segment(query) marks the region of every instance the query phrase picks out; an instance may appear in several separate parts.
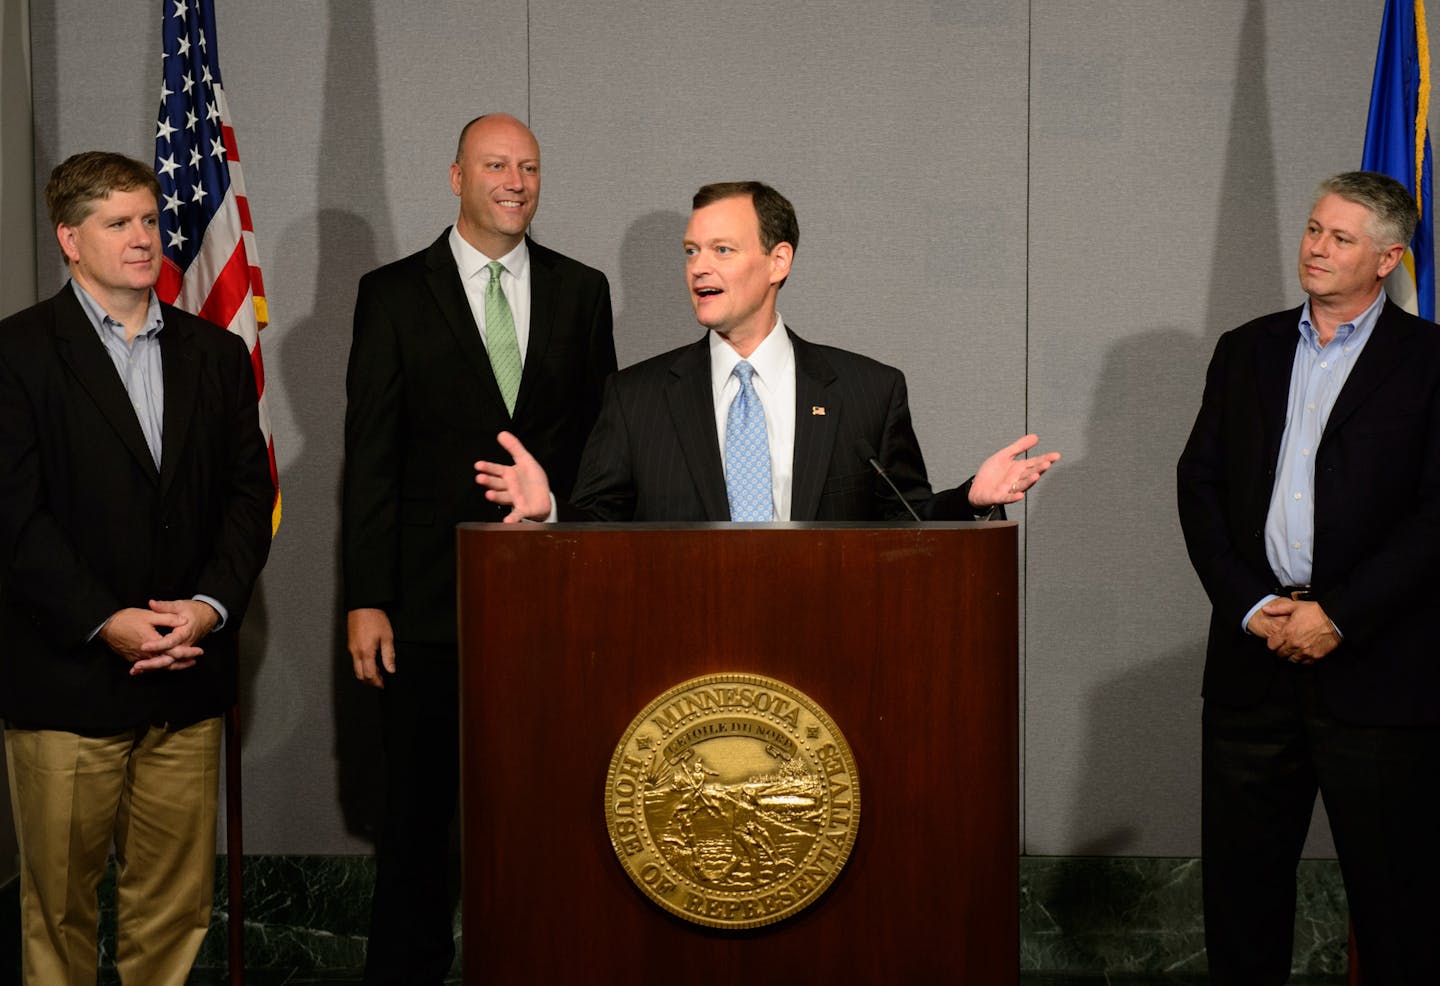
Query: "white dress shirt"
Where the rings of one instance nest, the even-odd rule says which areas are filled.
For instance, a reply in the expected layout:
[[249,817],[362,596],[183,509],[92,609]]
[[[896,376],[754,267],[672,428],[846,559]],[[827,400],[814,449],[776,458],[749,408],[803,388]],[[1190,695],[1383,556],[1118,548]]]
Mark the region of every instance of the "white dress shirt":
[[488,347],[487,329],[484,316],[484,295],[490,276],[487,266],[493,260],[499,260],[504,267],[500,277],[501,288],[508,302],[513,318],[522,365],[527,355],[530,305],[530,270],[527,242],[522,238],[517,246],[503,257],[492,259],[472,246],[452,227],[449,236],[449,242],[472,313],[483,343]]
[[[781,316],[777,313],[775,327],[747,359],[754,370],[752,379],[764,410],[771,465],[772,494],[777,521],[789,521],[791,514],[795,428],[796,390],[794,350]],[[730,405],[740,391],[740,382],[733,372],[741,357],[722,337],[712,331],[709,335],[713,394],[717,433],[722,462],[725,454],[726,427]]]

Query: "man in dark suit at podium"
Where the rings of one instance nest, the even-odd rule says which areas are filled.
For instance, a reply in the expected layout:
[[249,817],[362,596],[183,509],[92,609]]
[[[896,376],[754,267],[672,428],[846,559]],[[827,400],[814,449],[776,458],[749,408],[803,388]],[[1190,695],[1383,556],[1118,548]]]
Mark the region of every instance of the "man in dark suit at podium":
[[377,878],[365,975],[367,983],[439,983],[454,960],[448,843],[458,784],[457,650],[455,524],[466,521],[498,521],[502,513],[482,497],[470,478],[475,455],[500,455],[494,436],[503,429],[521,435],[552,463],[557,488],[567,492],[599,405],[603,381],[616,367],[608,283],[603,274],[535,243],[526,236],[540,193],[540,151],[533,133],[514,117],[495,113],[474,119],[463,129],[449,179],[461,206],[456,223],[425,250],[367,274],[359,285],[348,373],[342,532],[348,646],[356,677],[381,691],[386,762],[386,816],[377,851]]
[[[776,297],[789,274],[799,236],[793,206],[773,188],[755,181],[707,185],[697,192],[685,237],[687,287],[698,321],[709,331],[697,342],[628,368],[610,380],[598,422],[586,446],[573,496],[568,503],[553,496],[543,455],[531,453],[510,433],[498,438],[515,463],[476,462],[476,482],[487,488],[487,498],[511,509],[505,520],[708,521],[852,521],[894,519],[974,520],[1019,499],[1059,457],[1058,453],[1015,459],[1038,442],[1031,434],[989,457],[972,480],[953,490],[933,494],[911,421],[903,373],[852,352],[808,342],[787,327],[776,311]],[[882,468],[899,492],[897,497],[880,474]]]
[[1295,876],[1319,788],[1323,795],[1342,869],[1366,984],[1433,983],[1440,967],[1440,867],[1433,843],[1440,821],[1440,666],[1433,638],[1438,612],[1433,578],[1440,569],[1440,327],[1404,313],[1384,296],[1383,280],[1399,264],[1416,224],[1417,206],[1404,186],[1383,175],[1355,171],[1322,182],[1300,244],[1298,276],[1308,298],[1302,307],[1262,317],[1221,336],[1209,368],[1199,414],[1178,466],[1179,512],[1190,557],[1213,605],[1203,683],[1202,842],[1207,953],[1214,983],[1283,984],[1290,973],[1296,895]]

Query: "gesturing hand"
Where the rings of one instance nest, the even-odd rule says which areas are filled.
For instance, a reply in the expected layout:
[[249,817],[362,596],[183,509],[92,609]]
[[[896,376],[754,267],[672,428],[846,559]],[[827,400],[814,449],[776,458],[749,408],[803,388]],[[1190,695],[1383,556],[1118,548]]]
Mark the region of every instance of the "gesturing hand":
[[977,471],[970,487],[969,500],[972,506],[977,508],[1013,503],[1023,499],[1025,494],[1053,464],[1061,458],[1060,453],[1054,452],[1028,458],[1017,458],[1038,444],[1038,435],[1029,434],[988,457]]
[[549,517],[551,509],[551,492],[545,471],[514,435],[508,432],[502,432],[497,436],[500,444],[512,457],[515,465],[506,465],[484,461],[475,461],[476,483],[487,488],[486,498],[492,502],[512,507],[511,511],[504,519],[508,524],[525,520],[544,521]]

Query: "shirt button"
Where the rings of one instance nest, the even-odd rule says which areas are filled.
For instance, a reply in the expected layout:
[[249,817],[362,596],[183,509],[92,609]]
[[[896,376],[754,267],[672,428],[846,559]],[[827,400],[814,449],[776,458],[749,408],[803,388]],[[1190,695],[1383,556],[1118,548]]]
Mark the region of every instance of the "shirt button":
[[1310,454],[1310,450],[1307,448],[1303,449],[1302,450],[1302,456],[1307,456]]
[[1328,362],[1323,360],[1320,364],[1321,368],[1327,368],[1328,366]]
[[1302,493],[1298,492],[1294,492],[1294,499],[1298,501],[1298,500],[1302,499]]
[[1306,407],[1309,410],[1314,410],[1316,406],[1313,402],[1307,404]]
[[1292,542],[1292,548],[1298,550],[1299,550],[1301,546],[1299,542]]

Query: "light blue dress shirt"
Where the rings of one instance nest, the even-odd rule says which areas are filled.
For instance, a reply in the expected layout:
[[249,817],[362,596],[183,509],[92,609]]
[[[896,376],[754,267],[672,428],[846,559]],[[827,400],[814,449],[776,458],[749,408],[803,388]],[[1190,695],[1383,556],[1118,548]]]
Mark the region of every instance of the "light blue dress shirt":
[[[95,299],[73,279],[71,284],[84,312],[113,363],[130,400],[155,465],[158,471],[162,460],[164,389],[160,333],[164,327],[158,298],[152,289],[143,327],[131,341],[126,339],[126,327],[108,314]],[[217,599],[198,593],[191,598],[212,605],[219,617],[215,630],[223,627],[228,619],[228,611]],[[91,635],[91,639],[103,627],[103,623]]]
[[[1386,299],[1383,289],[1372,304],[1352,321],[1340,324],[1329,344],[1322,346],[1312,322],[1309,299],[1302,308],[1290,381],[1285,426],[1264,534],[1267,559],[1280,585],[1309,585],[1313,570],[1315,459],[1328,417],[1342,389],[1374,329]],[[1276,597],[1268,594],[1246,613],[1241,623],[1244,629],[1258,608]]]

